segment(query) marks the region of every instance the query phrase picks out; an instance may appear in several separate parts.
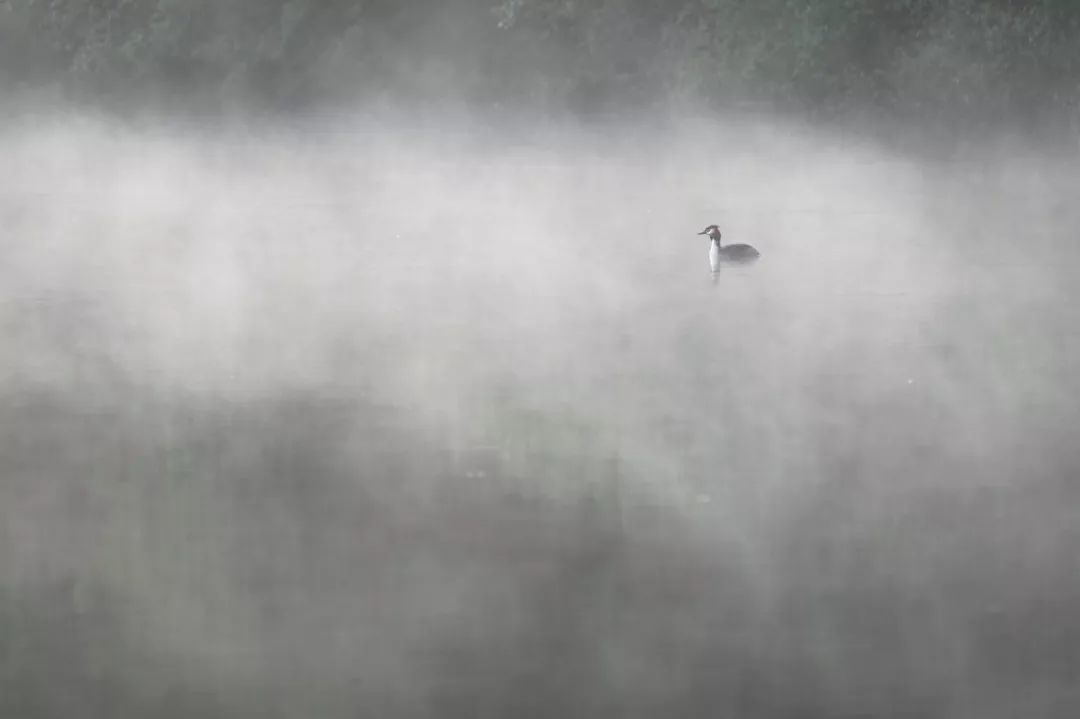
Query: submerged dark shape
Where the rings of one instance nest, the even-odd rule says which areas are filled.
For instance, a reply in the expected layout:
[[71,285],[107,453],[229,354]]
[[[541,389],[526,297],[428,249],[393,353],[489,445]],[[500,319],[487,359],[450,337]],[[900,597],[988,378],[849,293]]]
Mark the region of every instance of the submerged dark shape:
[[721,245],[721,233],[717,225],[713,224],[706,227],[699,235],[708,235],[710,239],[710,246],[709,259],[711,269],[715,276],[722,264],[750,264],[754,262],[760,257],[760,253],[753,247],[747,244],[734,244],[726,246]]

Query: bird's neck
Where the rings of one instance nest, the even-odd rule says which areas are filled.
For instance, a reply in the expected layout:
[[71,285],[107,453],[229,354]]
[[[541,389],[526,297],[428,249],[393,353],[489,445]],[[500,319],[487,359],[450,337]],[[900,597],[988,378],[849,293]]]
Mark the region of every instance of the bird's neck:
[[721,245],[721,237],[719,233],[717,233],[710,236],[712,243],[719,249]]

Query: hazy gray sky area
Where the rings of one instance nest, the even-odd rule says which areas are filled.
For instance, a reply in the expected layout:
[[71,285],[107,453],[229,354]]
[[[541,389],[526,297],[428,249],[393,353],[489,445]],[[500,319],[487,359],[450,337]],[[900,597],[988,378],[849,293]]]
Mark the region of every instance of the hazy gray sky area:
[[[1067,719],[1080,715],[1080,145],[1067,129],[1077,116],[1049,107],[1046,136],[1007,117],[942,144],[940,119],[898,114],[894,126],[846,110],[842,120],[765,101],[714,103],[665,95],[608,95],[602,112],[539,111],[531,100],[416,101],[437,66],[394,64],[408,89],[305,104],[303,112],[221,103],[201,121],[139,94],[118,104],[94,83],[69,88],[49,58],[10,55],[29,68],[0,133],[0,718],[623,718],[628,717]],[[711,282],[705,225],[762,252],[755,266],[725,268]],[[507,2],[484,16],[509,33],[540,12],[541,2]],[[636,71],[597,49],[598,75],[618,85]],[[480,86],[488,67],[462,63],[443,77]],[[12,2],[0,32],[41,10]],[[467,43],[467,33],[449,23],[445,44]],[[364,31],[386,46],[395,25]]]

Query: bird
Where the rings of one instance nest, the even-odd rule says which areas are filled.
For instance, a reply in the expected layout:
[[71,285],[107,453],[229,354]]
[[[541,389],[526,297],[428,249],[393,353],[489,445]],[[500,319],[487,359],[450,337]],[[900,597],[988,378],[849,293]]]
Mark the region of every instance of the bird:
[[713,224],[706,227],[699,235],[708,235],[710,239],[709,259],[714,281],[716,281],[716,276],[722,264],[750,264],[759,259],[760,253],[753,247],[747,244],[735,244],[721,247],[721,232],[717,225]]

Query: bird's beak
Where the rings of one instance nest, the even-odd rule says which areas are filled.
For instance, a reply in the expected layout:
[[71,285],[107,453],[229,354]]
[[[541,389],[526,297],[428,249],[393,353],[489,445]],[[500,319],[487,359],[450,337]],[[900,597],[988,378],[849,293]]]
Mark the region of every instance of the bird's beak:
[[702,231],[696,234],[700,235],[706,235],[709,233],[706,231]]

